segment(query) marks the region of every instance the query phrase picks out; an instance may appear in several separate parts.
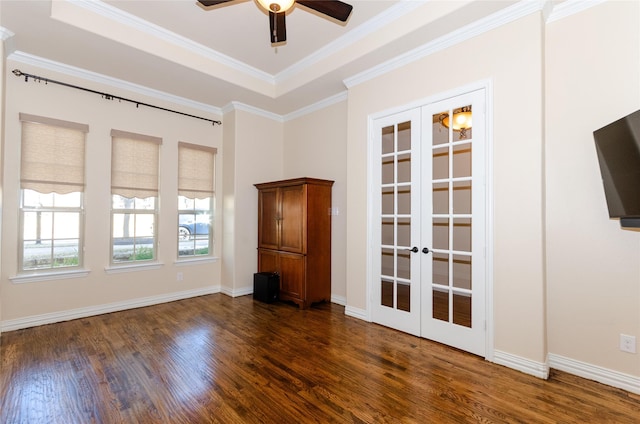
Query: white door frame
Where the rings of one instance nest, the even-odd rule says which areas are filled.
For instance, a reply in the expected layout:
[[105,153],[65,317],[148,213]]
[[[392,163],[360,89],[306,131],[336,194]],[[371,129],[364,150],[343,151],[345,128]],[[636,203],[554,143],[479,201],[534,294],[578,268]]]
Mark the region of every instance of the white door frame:
[[486,131],[485,162],[486,178],[485,199],[486,209],[485,218],[486,240],[485,258],[486,262],[485,277],[485,296],[486,344],[485,359],[492,362],[494,358],[494,306],[493,302],[494,260],[494,228],[493,157],[493,89],[491,80],[482,80],[406,104],[369,115],[367,125],[367,157],[368,162],[367,171],[367,263],[366,276],[367,280],[366,289],[366,319],[372,323],[372,295],[376,282],[374,278],[375,274],[372,268],[374,248],[371,239],[378,217],[372,216],[373,204],[377,198],[377,191],[379,187],[374,184],[373,167],[378,165],[379,158],[374,156],[372,145],[375,139],[374,126],[374,121],[383,117],[426,105],[481,89],[485,89],[485,106]]

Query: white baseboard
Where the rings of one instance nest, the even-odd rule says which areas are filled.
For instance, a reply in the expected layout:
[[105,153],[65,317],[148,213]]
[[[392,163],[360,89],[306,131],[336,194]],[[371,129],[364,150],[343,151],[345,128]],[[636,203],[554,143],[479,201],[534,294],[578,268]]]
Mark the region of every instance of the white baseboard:
[[547,379],[549,375],[549,368],[548,364],[534,361],[505,352],[494,350],[493,362],[522,372],[542,379]]
[[221,293],[222,293],[231,297],[238,297],[248,295],[253,293],[253,286],[249,286],[236,289],[235,289],[227,287],[221,287]]
[[365,321],[369,321],[367,311],[364,309],[357,308],[350,306],[347,305],[345,308],[345,315],[360,319]]
[[343,296],[331,295],[331,303],[333,303],[343,306],[347,305],[346,304],[346,297]]
[[548,360],[550,368],[556,369],[562,371],[588,379],[625,390],[636,394],[640,394],[640,377],[634,376],[604,368],[569,358],[554,354],[548,354]]
[[126,301],[112,303],[45,314],[37,315],[0,322],[0,332],[10,331],[81,318],[108,313],[180,300],[198,296],[216,293],[220,292],[220,286],[211,286],[204,288],[184,291],[142,298],[126,300]]

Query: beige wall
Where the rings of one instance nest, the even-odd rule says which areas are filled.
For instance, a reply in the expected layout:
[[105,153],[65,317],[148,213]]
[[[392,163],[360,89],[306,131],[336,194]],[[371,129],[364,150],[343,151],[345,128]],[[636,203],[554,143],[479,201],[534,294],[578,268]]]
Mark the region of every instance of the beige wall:
[[[208,122],[115,100],[106,100],[97,95],[53,84],[38,83],[13,76],[10,71],[15,68],[28,72],[165,107],[176,108],[176,105],[163,104],[156,99],[146,99],[141,94],[120,92],[112,87],[103,87],[91,82],[9,61],[5,70],[6,92],[4,137],[6,142],[3,166],[4,196],[3,222],[12,225],[3,225],[0,288],[2,295],[2,322],[65,312],[89,309],[112,304],[130,304],[133,300],[177,296],[181,293],[202,293],[220,290],[220,261],[176,266],[177,239],[176,234],[177,212],[177,142],[183,141],[221,148],[222,128]],[[90,273],[86,277],[23,283],[16,283],[9,281],[17,272],[20,143],[21,131],[18,116],[20,112],[88,124],[90,129],[86,141],[85,248],[84,266]],[[157,257],[162,264],[161,269],[107,274],[104,269],[110,264],[110,132],[111,128],[161,137],[163,141],[160,157],[160,210],[158,226],[160,245]],[[216,216],[214,230],[216,235],[221,234],[221,218]],[[218,257],[221,252],[221,237],[216,237],[215,253]],[[202,115],[202,111],[189,110],[183,107],[184,112]],[[183,272],[183,281],[177,282],[177,271]],[[221,179],[221,171],[217,169],[216,178]]]
[[236,266],[235,255],[236,243],[235,238],[236,220],[234,216],[236,205],[235,187],[236,183],[235,177],[236,169],[236,113],[235,110],[224,113],[223,120],[223,152],[222,161],[217,162],[222,164],[222,196],[217,198],[221,201],[215,207],[222,212],[223,220],[222,260],[221,283],[221,287],[222,291],[228,294],[232,294],[235,285],[236,277]]
[[349,108],[347,190],[348,207],[347,232],[347,307],[362,310],[367,308],[367,253],[369,237],[367,233],[367,117],[388,109],[434,97],[441,93],[482,80],[490,80],[493,85],[493,140],[493,203],[495,245],[493,254],[494,320],[495,349],[542,363],[546,360],[543,250],[542,153],[542,27],[540,14],[534,14],[464,42],[354,87],[349,90]]
[[345,100],[307,115],[285,122],[283,161],[285,178],[310,177],[333,180],[335,182],[332,188],[332,207],[337,209],[337,215],[333,214],[332,223],[332,286],[331,293],[334,302],[344,304],[346,297],[346,217],[347,213],[346,188],[346,172],[347,168],[346,153],[347,104]]
[[[226,246],[224,258],[225,266],[223,292],[233,296],[253,293],[253,275],[257,270],[257,191],[254,184],[283,178],[283,123],[275,119],[254,114],[241,110],[235,110],[233,114],[233,119],[225,133],[225,150],[233,149],[233,157],[225,158],[224,162],[225,188],[224,198],[225,230],[225,244],[232,242],[233,246]],[[228,267],[227,260],[232,261],[233,265]]]
[[640,232],[620,228],[618,220],[609,220],[592,132],[597,129],[640,108],[640,3],[636,1],[612,1],[547,25],[546,42],[546,225],[548,277],[548,336],[550,353],[640,377],[640,355],[621,352],[618,347],[620,333],[640,336]]

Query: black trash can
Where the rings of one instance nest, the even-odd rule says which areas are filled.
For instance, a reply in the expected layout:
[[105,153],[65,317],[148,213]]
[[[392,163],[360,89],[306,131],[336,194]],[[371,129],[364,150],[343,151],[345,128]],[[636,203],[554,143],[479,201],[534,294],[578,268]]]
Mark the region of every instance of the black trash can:
[[278,300],[279,290],[279,276],[277,273],[267,272],[254,273],[254,278],[253,299],[268,303],[274,302]]

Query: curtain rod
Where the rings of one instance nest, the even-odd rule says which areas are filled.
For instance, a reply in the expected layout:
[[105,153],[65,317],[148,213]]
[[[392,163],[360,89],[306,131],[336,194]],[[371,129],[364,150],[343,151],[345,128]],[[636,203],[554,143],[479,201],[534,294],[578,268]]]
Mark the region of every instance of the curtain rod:
[[112,100],[116,99],[122,101],[133,103],[138,107],[141,105],[178,114],[189,117],[204,120],[210,122],[215,126],[216,124],[221,125],[221,121],[202,117],[158,106],[153,105],[138,101],[118,96],[102,92],[55,80],[23,72],[18,69],[14,69],[12,72],[16,77],[24,76],[27,83],[30,77],[35,81],[48,83],[52,83],[100,95],[107,100]]

